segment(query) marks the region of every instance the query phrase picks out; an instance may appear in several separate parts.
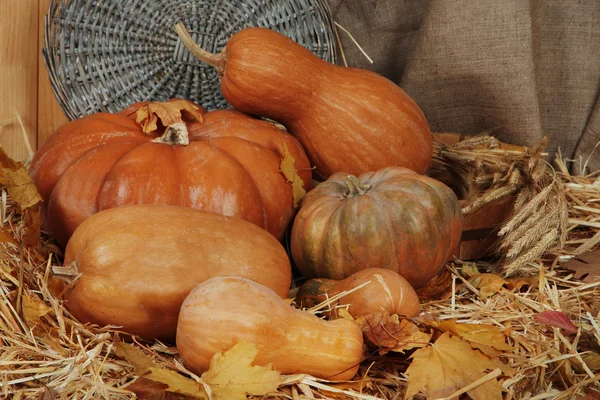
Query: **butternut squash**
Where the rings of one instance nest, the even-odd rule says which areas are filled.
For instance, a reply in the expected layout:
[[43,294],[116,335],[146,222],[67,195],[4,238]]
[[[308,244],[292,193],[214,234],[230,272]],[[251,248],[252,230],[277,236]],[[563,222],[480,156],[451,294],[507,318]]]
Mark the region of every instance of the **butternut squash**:
[[432,158],[432,137],[428,123],[422,111],[412,98],[390,80],[371,71],[334,65],[323,60],[307,49],[280,33],[266,28],[246,28],[233,35],[219,54],[212,54],[199,47],[190,36],[183,24],[179,23],[174,27],[185,45],[196,57],[217,69],[220,75],[222,93],[231,105],[243,112],[273,119],[284,125],[302,144],[318,176],[325,179],[335,172],[343,172],[356,175],[390,166],[402,166],[423,174],[429,166]]
[[345,319],[326,321],[309,312],[299,310],[291,306],[270,289],[253,281],[240,277],[215,277],[200,284],[192,290],[183,303],[178,320],[176,344],[184,363],[191,371],[200,374],[209,368],[211,358],[217,353],[226,351],[242,340],[257,345],[258,353],[253,364],[263,366],[271,363],[276,371],[285,374],[304,373],[330,380],[344,380],[352,378],[356,373],[363,356],[363,334],[358,325],[352,321]]
[[[355,318],[386,311],[392,314],[397,314],[409,317],[414,317],[418,315],[420,306],[419,299],[416,292],[407,280],[395,272],[385,268],[369,268],[356,272],[344,280],[321,279],[312,279],[304,283],[297,292],[296,301],[301,307],[310,308],[341,293],[351,291],[349,294],[345,295],[338,300],[339,305],[348,305],[348,312]],[[362,285],[366,285],[359,289],[355,289]]]
[[149,339],[174,340],[178,315],[183,300],[196,285],[214,276],[237,275],[257,281],[273,290],[273,297],[286,298],[291,281],[291,267],[286,251],[276,238],[264,229],[244,220],[182,206],[132,205],[108,209],[93,215],[80,224],[67,244],[65,256],[65,266],[53,269],[57,275],[81,275],[64,294],[66,308],[80,321],[103,325],[121,326],[123,331]]

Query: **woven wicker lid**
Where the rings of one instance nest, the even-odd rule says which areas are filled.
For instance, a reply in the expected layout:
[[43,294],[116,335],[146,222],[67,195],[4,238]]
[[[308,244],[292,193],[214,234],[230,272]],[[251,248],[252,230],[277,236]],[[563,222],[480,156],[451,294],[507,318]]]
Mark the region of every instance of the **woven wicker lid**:
[[52,0],[46,17],[43,53],[52,87],[60,105],[70,120],[99,111],[116,112],[137,101],[151,100],[162,101],[175,97],[190,99],[210,110],[229,107],[220,90],[220,81],[215,69],[197,60],[183,45],[174,30],[176,22],[183,22],[196,42],[209,52],[219,52],[234,33],[244,28],[254,26],[268,27],[284,34],[327,61],[335,63],[335,45],[331,15],[326,0]]

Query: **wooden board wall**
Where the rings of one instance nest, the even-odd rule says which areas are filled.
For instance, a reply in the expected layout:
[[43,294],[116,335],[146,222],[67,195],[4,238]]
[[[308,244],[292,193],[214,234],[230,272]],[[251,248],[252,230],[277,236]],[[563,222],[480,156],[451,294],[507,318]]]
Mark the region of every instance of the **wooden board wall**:
[[25,160],[61,125],[67,121],[52,92],[41,52],[44,30],[44,19],[50,0],[0,0],[0,145],[16,160]]

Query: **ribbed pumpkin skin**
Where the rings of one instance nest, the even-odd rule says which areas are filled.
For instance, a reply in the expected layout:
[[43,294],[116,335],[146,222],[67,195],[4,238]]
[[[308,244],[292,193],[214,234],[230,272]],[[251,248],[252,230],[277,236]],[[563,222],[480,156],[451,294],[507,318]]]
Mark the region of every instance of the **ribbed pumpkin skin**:
[[66,247],[65,264],[74,263],[81,276],[64,295],[66,308],[80,321],[121,326],[124,331],[149,339],[174,340],[178,315],[182,303],[191,290],[200,283],[215,276],[234,275],[250,279],[270,288],[276,296],[283,299],[288,295],[291,278],[291,267],[287,253],[279,241],[263,229],[246,221],[186,207],[154,205],[133,205],[113,208],[93,215],[79,226]]
[[383,268],[390,269],[407,279],[415,289],[422,287],[437,274],[452,255],[460,239],[462,228],[462,215],[456,195],[441,182],[401,167],[390,167],[374,172],[370,172],[357,177],[361,184],[372,186],[366,193],[346,198],[349,188],[344,179],[349,175],[341,173],[335,174],[326,181],[319,184],[305,197],[293,225],[291,241],[292,256],[298,268],[305,276],[341,280],[364,268]]
[[44,201],[44,224],[60,244],[65,245],[75,228],[85,219],[98,211],[129,204],[159,204],[185,206],[243,219],[262,227],[280,239],[295,213],[292,197],[292,187],[280,170],[280,162],[285,157],[285,147],[295,159],[295,164],[307,190],[311,188],[312,180],[309,161],[298,140],[267,122],[258,120],[232,110],[220,110],[203,114],[203,123],[187,120],[190,145],[175,145],[151,142],[163,132],[151,136],[143,133],[131,113],[148,103],[138,103],[117,114],[97,113],[63,125],[33,157],[30,173]]
[[432,137],[427,120],[418,105],[398,86],[384,77],[370,71],[333,65],[322,60],[311,52],[280,33],[264,28],[247,28],[233,35],[226,47],[226,57],[222,69],[221,85],[223,94],[234,107],[247,113],[269,117],[285,125],[289,131],[299,139],[316,169],[315,173],[325,179],[335,172],[344,172],[356,175],[390,166],[403,166],[423,174],[431,163]]
[[358,325],[352,321],[344,319],[326,321],[311,313],[296,309],[277,296],[272,290],[249,280],[236,277],[219,277],[208,280],[194,288],[182,305],[178,321],[176,342],[180,355],[188,368],[198,374],[208,370],[211,358],[218,352],[225,352],[241,340],[257,345],[258,353],[253,364],[262,366],[272,363],[274,369],[284,374],[306,373],[317,377],[334,380],[350,379],[356,374],[363,355],[363,334]]

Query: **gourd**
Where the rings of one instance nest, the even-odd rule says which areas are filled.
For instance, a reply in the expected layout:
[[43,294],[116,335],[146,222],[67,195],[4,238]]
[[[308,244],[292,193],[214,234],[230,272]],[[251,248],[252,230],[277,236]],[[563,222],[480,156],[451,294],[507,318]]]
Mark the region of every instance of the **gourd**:
[[78,277],[66,290],[64,296],[65,306],[73,316],[82,322],[121,326],[123,331],[149,339],[174,340],[178,314],[183,300],[196,285],[214,276],[227,275],[241,276],[255,281],[270,288],[275,296],[283,299],[287,296],[291,282],[291,268],[289,258],[281,243],[264,229],[240,219],[180,206],[144,205],[128,205],[102,211],[88,218],[76,229],[66,248],[64,266],[54,268],[55,276],[69,280],[73,277]]
[[[378,268],[369,268],[359,271],[342,280],[335,280],[319,278],[308,280],[298,290],[295,301],[301,308],[310,308],[324,301],[344,292],[350,292],[336,301],[341,305],[348,305],[348,311],[353,317],[357,318],[371,314],[387,312],[391,314],[396,314],[408,317],[416,317],[419,313],[420,303],[416,292],[402,276],[388,269]],[[365,285],[358,289],[361,285]]]
[[58,129],[34,155],[30,169],[30,174],[43,199],[43,220],[46,228],[63,247],[75,229],[82,221],[98,211],[129,204],[159,204],[185,206],[243,219],[262,227],[280,240],[296,212],[294,186],[281,171],[282,162],[288,154],[298,177],[295,184],[305,191],[310,189],[312,181],[309,161],[300,144],[295,138],[268,122],[256,119],[234,110],[220,110],[209,112],[188,101],[174,99],[166,103],[150,102],[137,103],[118,113],[97,113],[69,122]]
[[212,54],[199,47],[190,36],[183,24],[179,23],[174,28],[188,49],[199,59],[216,68],[220,76],[222,93],[231,105],[246,113],[270,118],[279,122],[299,139],[315,168],[315,174],[325,180],[334,172],[344,172],[356,175],[389,166],[403,166],[423,174],[432,160],[432,137],[427,120],[416,102],[398,86],[383,76],[367,70],[334,65],[323,60],[307,49],[280,33],[266,28],[253,27],[244,29],[234,34],[220,53]]
[[352,378],[356,374],[363,355],[363,333],[355,322],[344,319],[326,321],[311,313],[294,308],[270,289],[257,283],[241,277],[215,277],[200,284],[192,290],[183,303],[179,316],[177,328],[176,345],[185,365],[193,372],[200,374],[208,369],[212,357],[217,353],[226,351],[242,340],[257,345],[258,354],[252,364],[264,366],[271,363],[276,370],[283,374],[309,374],[316,377],[332,380],[344,380]]
[[318,184],[303,200],[293,224],[291,235],[291,252],[294,262],[302,274],[308,278],[344,279],[361,270],[369,267],[389,269],[401,275],[416,289],[425,286],[430,279],[436,276],[451,257],[459,243],[462,230],[462,215],[458,200],[453,191],[441,182],[400,167],[389,167],[373,172],[365,173],[358,177],[338,172],[326,181]]

